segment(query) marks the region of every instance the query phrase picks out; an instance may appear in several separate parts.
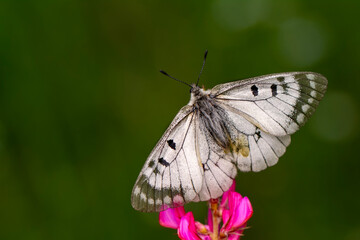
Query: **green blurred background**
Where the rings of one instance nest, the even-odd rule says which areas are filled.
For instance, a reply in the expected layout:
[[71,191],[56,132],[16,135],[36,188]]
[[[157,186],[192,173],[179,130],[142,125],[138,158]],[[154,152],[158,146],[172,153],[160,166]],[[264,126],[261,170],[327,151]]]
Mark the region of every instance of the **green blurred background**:
[[[224,82],[270,73],[302,70],[322,73],[329,79],[329,88],[317,111],[305,127],[292,137],[292,143],[278,165],[260,173],[239,173],[237,179],[237,190],[250,198],[255,212],[243,239],[343,239],[347,240],[360,239],[360,160],[359,156],[360,26],[360,1],[245,0],[177,1],[114,0],[100,1],[61,0],[45,1],[3,1],[0,7],[0,239],[88,239],[177,239],[176,230],[161,228],[158,223],[158,214],[141,213],[131,209],[130,198],[132,187],[143,164],[151,150],[177,112],[189,99],[189,88],[160,74],[160,68],[183,81],[194,82],[200,69],[205,49],[209,50],[208,60],[200,82],[209,88]],[[206,207],[204,203],[191,206],[197,220],[204,222]]]

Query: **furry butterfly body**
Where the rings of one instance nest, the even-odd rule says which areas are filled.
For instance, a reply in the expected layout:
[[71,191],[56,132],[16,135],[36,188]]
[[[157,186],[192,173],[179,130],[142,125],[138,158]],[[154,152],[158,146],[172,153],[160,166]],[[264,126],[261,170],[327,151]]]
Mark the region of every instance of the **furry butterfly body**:
[[327,89],[327,79],[318,73],[306,72],[290,72],[262,76],[218,85],[209,90],[204,90],[195,84],[191,85],[191,98],[189,103],[180,110],[160,140],[150,154],[136,182],[132,192],[132,205],[136,210],[150,212],[183,205],[188,202],[205,201],[211,198],[218,198],[230,187],[238,169],[244,172],[252,171],[258,172],[276,164],[278,160],[285,152],[287,147],[290,143],[290,135],[297,131],[308,119],[312,115]]

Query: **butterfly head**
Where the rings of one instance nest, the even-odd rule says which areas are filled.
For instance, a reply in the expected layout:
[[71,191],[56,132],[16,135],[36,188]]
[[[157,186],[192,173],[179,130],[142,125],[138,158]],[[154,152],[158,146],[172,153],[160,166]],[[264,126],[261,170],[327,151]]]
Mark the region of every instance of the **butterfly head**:
[[191,83],[190,93],[192,94],[199,95],[200,94],[200,90],[201,88],[194,83],[192,85]]
[[201,98],[210,94],[210,90],[205,90],[205,89],[200,87],[195,84],[192,84],[191,86],[190,93],[191,95],[190,102],[187,104],[191,106],[195,104],[195,102],[199,100]]

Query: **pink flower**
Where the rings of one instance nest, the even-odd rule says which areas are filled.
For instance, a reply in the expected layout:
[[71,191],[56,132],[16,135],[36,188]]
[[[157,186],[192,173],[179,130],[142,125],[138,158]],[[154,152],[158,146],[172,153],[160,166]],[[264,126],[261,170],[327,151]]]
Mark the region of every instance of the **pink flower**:
[[159,217],[159,221],[160,225],[165,227],[170,228],[177,229],[179,226],[181,218],[186,214],[185,211],[184,207],[178,207],[176,208],[169,208],[165,210],[160,212]]
[[182,217],[179,226],[178,231],[178,235],[180,239],[185,240],[201,240],[200,236],[198,235],[196,227],[194,218],[192,212],[188,212],[185,216]]
[[[201,240],[222,239],[226,238],[230,240],[238,240],[242,234],[246,226],[247,221],[251,218],[253,211],[250,201],[247,197],[242,197],[239,193],[235,192],[235,180],[230,189],[223,194],[220,205],[218,199],[212,199],[209,201],[210,205],[208,217],[208,225],[204,225],[201,223],[195,221],[192,212],[185,213],[184,207],[170,208],[164,211],[160,212],[159,219],[160,225],[165,227],[177,229],[179,238],[185,240]],[[219,232],[219,229],[222,221],[223,224]]]
[[175,229],[178,229],[178,235],[180,239],[187,240],[202,240],[200,239],[211,240],[203,234],[208,232],[208,226],[204,225],[199,222],[195,222],[192,212],[185,213],[184,207],[179,207],[175,208],[170,208],[160,212],[159,217],[159,221],[162,226]]
[[246,222],[249,220],[253,213],[253,210],[250,202],[248,198],[246,197],[243,198],[239,193],[235,192],[231,192],[228,197],[228,203],[223,210],[222,215],[223,225],[220,231],[220,235],[224,235],[229,237],[229,239],[239,239],[239,238],[243,231],[246,226]]

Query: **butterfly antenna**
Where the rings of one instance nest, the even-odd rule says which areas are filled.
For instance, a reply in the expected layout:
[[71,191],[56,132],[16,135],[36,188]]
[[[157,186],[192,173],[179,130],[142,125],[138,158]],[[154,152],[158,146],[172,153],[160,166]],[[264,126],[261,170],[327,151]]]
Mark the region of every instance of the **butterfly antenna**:
[[206,60],[208,52],[208,50],[206,50],[204,56],[203,64],[197,80],[196,86],[198,86],[199,80],[205,65]]
[[162,70],[160,70],[161,73],[175,80],[188,86],[192,88],[193,87],[189,84],[183,81],[177,79],[171,76],[164,71]]

